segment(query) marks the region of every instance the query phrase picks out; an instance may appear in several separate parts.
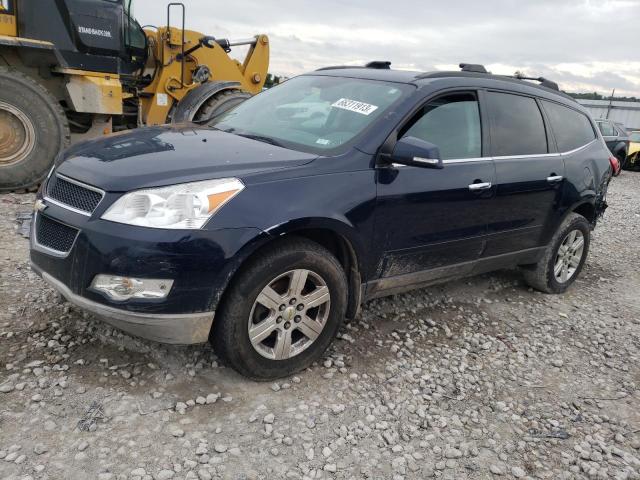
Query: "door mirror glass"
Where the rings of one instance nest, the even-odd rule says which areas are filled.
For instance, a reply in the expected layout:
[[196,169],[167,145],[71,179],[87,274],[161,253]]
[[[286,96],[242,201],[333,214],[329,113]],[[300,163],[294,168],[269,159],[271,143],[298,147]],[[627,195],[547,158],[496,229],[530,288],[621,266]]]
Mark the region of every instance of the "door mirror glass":
[[431,143],[412,136],[407,136],[398,140],[391,155],[391,161],[400,164],[425,168],[433,168],[440,169],[444,167],[441,157],[439,147]]

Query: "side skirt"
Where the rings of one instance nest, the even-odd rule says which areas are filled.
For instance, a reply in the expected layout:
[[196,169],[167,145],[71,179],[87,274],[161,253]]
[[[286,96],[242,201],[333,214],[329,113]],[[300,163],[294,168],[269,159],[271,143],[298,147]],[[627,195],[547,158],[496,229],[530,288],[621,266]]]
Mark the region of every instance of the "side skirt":
[[363,301],[386,296],[466,277],[506,268],[510,268],[520,265],[532,264],[538,261],[543,255],[546,247],[539,247],[495,256],[418,272],[377,279],[366,283]]

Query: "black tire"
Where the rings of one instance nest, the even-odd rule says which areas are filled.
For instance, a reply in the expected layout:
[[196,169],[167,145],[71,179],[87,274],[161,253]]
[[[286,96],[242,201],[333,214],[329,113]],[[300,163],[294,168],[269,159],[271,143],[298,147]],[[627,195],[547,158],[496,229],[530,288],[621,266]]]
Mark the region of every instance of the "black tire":
[[626,164],[626,169],[632,171],[636,171],[640,170],[640,152],[638,152],[629,157]]
[[624,158],[620,159],[621,171],[623,170],[627,170],[629,166],[629,159],[625,152]]
[[[58,153],[69,145],[70,133],[67,119],[62,108],[55,98],[41,85],[31,78],[11,68],[0,67],[0,109],[4,117],[5,133],[15,131],[12,127],[18,124],[21,132],[32,132],[24,134],[32,136],[30,141],[17,142],[30,146],[22,153],[9,150],[5,154],[5,163],[0,158],[0,192],[27,190],[35,188],[45,178]],[[10,152],[14,160],[8,161]],[[0,144],[3,139],[0,131]],[[3,109],[1,104],[5,104]]]
[[193,121],[197,123],[201,123],[205,124],[209,121],[233,108],[252,96],[251,94],[238,90],[223,90],[205,101],[198,111],[194,116]]
[[[582,216],[575,213],[570,213],[562,223],[554,235],[546,249],[543,257],[535,264],[522,267],[524,278],[528,285],[540,291],[547,293],[564,293],[579,275],[587,258],[590,244],[590,234],[591,230],[589,222]],[[554,269],[560,247],[568,234],[574,230],[578,230],[582,233],[584,241],[584,245],[581,258],[575,272],[566,282],[559,282],[554,273]]]
[[[211,342],[216,353],[221,360],[243,375],[252,379],[264,381],[284,377],[305,368],[321,357],[332,341],[344,319],[346,310],[348,286],[346,276],[342,267],[336,258],[327,250],[315,242],[298,238],[290,238],[268,247],[240,271],[233,280],[216,314],[211,334]],[[318,337],[306,349],[288,359],[276,360],[264,357],[254,348],[249,337],[249,321],[254,303],[261,292],[275,278],[294,269],[307,269],[317,274],[325,281],[330,297],[330,304],[325,325]]]

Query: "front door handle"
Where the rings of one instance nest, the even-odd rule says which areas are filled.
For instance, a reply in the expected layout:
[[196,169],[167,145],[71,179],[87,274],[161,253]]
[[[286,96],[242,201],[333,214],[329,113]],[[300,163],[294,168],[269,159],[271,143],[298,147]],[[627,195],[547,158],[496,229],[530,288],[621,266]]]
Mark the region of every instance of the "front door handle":
[[474,183],[469,185],[468,187],[470,191],[477,191],[490,189],[492,187],[492,183],[490,182],[483,182],[479,183]]
[[559,175],[552,175],[546,178],[547,182],[552,183],[557,183],[563,180],[563,176]]

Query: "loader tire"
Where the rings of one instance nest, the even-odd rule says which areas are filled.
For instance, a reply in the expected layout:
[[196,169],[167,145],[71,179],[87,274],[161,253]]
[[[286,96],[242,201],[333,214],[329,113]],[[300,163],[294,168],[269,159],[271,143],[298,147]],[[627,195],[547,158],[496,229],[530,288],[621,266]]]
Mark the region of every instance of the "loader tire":
[[207,124],[209,121],[233,108],[252,96],[251,94],[238,90],[224,90],[219,92],[204,102],[204,103],[195,115],[193,119],[195,123]]
[[0,67],[0,142],[0,192],[33,190],[43,181],[59,152],[70,144],[70,132],[68,122],[62,108],[55,98],[41,85],[26,75],[11,68]]

